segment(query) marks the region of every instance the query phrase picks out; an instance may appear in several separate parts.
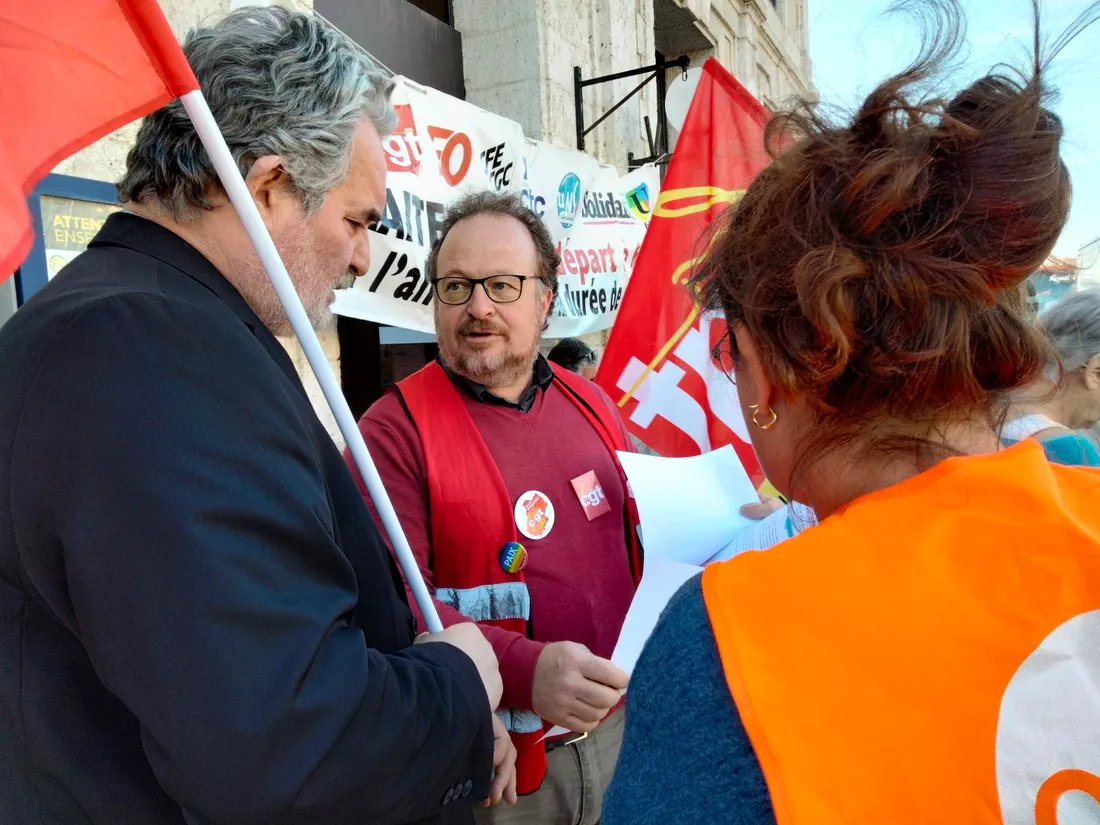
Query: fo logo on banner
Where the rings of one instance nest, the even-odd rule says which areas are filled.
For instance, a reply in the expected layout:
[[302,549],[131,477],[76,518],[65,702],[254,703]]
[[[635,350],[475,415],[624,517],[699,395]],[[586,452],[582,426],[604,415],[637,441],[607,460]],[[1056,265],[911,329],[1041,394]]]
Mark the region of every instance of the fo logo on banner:
[[573,225],[581,199],[581,183],[579,178],[575,173],[569,172],[563,177],[559,186],[557,209],[559,220],[563,228],[568,229]]

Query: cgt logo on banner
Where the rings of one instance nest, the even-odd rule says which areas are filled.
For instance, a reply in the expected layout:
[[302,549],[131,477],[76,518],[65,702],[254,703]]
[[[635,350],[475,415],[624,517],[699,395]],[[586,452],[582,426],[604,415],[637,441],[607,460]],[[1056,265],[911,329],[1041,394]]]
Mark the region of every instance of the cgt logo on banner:
[[447,206],[461,195],[476,191],[514,192],[547,224],[562,258],[559,274],[559,294],[546,337],[582,335],[611,327],[649,222],[651,201],[660,187],[656,168],[639,169],[624,177],[584,153],[524,139],[519,124],[408,80],[398,77],[393,99],[399,120],[395,132],[383,140],[387,163],[387,202],[382,222],[370,231],[371,269],[350,288],[338,291],[332,310],[338,314],[429,333],[434,332],[430,286],[423,271],[431,244],[438,238]]

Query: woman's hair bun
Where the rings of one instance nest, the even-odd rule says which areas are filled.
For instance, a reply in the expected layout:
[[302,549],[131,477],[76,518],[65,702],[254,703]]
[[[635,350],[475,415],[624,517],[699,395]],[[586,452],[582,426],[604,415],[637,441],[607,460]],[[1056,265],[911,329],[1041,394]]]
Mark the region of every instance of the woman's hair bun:
[[1000,69],[945,97],[930,92],[958,56],[965,29],[957,0],[914,0],[897,5],[921,21],[924,47],[911,67],[874,88],[851,118],[839,121],[811,102],[772,119],[765,134],[774,159],[737,204],[712,226],[719,234],[692,279],[702,306],[723,311],[731,325],[745,325],[776,382],[787,392],[801,394],[822,412],[861,428],[882,417],[932,418],[954,408],[965,414],[991,410],[996,394],[1034,380],[1046,362],[1046,346],[1024,317],[1021,284],[1049,255],[1069,213],[1070,178],[1059,153],[1064,126],[1049,107],[1052,94],[1043,81],[1049,60],[1100,13],[1096,2],[1049,49],[1039,35],[1039,2],[1033,0],[1035,35],[1033,60],[1027,70]]

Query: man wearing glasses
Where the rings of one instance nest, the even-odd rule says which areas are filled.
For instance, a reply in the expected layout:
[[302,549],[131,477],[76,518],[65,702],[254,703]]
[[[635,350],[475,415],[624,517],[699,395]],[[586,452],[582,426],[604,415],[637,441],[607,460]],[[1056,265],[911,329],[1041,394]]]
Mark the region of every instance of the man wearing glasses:
[[[519,802],[514,808],[476,811],[481,822],[596,823],[622,737],[620,694],[628,677],[609,660],[641,571],[634,510],[614,451],[632,448],[612,401],[590,381],[550,365],[539,353],[539,341],[556,294],[559,258],[547,229],[515,196],[482,193],[461,199],[448,212],[426,268],[433,285],[439,359],[403,381],[370,408],[359,424],[445,623],[475,620],[496,651],[504,684],[501,716],[516,741]],[[576,733],[543,741],[544,732],[555,724]]]

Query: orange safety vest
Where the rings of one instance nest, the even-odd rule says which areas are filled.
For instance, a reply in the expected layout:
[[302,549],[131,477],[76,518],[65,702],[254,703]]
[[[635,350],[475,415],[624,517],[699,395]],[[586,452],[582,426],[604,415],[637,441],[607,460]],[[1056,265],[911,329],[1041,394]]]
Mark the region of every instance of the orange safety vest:
[[[995,454],[947,460],[917,477],[865,497],[811,529],[774,548],[706,567],[703,577],[704,598],[731,693],[765,775],[778,825],[881,825],[885,823],[988,823],[1054,825],[1061,805],[1063,822],[1100,821],[1100,470],[1050,465],[1037,442],[1029,441]],[[1066,806],[1089,812],[1093,818],[1067,819]]]

